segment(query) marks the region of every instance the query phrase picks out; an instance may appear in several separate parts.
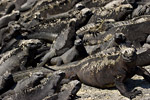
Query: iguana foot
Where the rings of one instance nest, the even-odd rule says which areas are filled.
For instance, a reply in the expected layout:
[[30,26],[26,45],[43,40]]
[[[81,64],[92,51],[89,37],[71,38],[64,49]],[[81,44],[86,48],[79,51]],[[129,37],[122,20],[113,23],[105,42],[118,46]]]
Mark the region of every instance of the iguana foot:
[[127,93],[126,96],[127,97],[131,99],[135,98],[136,96],[142,94],[142,91],[135,89],[132,91]]

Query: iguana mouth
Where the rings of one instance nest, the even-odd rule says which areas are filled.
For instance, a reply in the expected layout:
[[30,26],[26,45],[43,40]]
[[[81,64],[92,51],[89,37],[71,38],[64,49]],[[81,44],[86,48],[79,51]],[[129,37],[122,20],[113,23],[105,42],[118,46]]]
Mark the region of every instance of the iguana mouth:
[[123,60],[126,62],[131,62],[135,60],[136,59],[136,55],[135,54],[132,56],[128,56],[122,55]]
[[126,49],[122,50],[121,55],[124,61],[127,62],[131,62],[135,60],[137,56],[136,51],[134,48],[124,48]]

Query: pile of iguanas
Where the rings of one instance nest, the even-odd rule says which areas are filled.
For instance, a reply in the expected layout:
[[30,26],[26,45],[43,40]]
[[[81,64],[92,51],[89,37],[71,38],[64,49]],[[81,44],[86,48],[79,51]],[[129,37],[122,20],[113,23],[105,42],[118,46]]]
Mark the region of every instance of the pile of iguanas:
[[131,99],[142,93],[140,90],[135,90],[129,91],[125,85],[126,80],[131,78],[136,74],[144,77],[146,81],[150,82],[150,73],[142,67],[150,64],[150,35],[150,5],[149,0],[14,0],[9,2],[9,0],[1,0],[0,3],[0,99],[5,100],[11,99],[12,100],[69,100],[76,99],[76,94],[81,87],[81,82],[85,84],[99,88],[105,88],[116,87],[122,95]]

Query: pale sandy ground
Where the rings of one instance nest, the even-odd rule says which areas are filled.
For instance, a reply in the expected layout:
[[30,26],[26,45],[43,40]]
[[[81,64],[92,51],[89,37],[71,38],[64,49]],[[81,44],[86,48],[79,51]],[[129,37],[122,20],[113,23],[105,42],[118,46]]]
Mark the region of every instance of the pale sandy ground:
[[[82,84],[82,86],[80,90],[77,94],[77,96],[78,96],[80,97],[76,99],[79,100],[129,100],[129,99],[121,95],[117,89],[115,88],[107,90],[109,89],[100,89],[92,87]],[[135,75],[132,79],[133,80],[128,80],[126,84],[127,84],[128,88],[132,89],[136,89],[141,90],[143,94],[139,96],[132,100],[150,100],[150,83],[149,83],[144,80],[143,81],[143,77]],[[150,66],[146,66],[145,68],[150,72]]]

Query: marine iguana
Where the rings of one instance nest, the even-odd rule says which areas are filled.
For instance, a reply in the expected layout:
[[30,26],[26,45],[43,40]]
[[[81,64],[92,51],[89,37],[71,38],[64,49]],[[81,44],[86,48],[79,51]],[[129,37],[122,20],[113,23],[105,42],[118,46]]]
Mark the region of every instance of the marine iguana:
[[4,60],[4,61],[0,66],[0,75],[2,75],[7,71],[13,72],[19,70],[19,68],[25,67],[24,66],[25,62],[26,64],[26,59],[28,54],[27,49],[22,50],[22,51],[18,49],[19,50],[16,50],[15,54],[17,55],[12,55],[8,58]]
[[1,47],[0,53],[2,53],[6,51],[10,48],[11,48],[13,44],[18,40],[16,39],[20,32],[19,33],[20,28],[20,24],[19,26],[16,22],[9,22],[8,26],[4,28],[2,28],[0,32],[0,37],[1,35],[0,39],[1,43],[0,41]]
[[2,75],[0,77],[0,95],[10,89],[15,83],[13,79],[12,74],[7,71]]
[[76,37],[76,33],[75,33],[77,29],[78,29],[87,23],[87,22],[91,16],[92,14],[91,10],[87,8],[83,9],[82,8],[80,16],[77,17],[80,17],[76,19],[72,19],[67,27],[67,29],[62,31],[60,35],[57,37],[56,42],[53,43],[53,47],[49,50],[51,51],[49,52],[43,57],[41,61],[42,61],[38,66],[38,67],[42,67],[48,60],[55,56],[59,56],[66,52],[68,50],[74,45],[74,41]]
[[120,21],[126,19],[127,16],[131,13],[132,13],[132,7],[133,9],[132,5],[127,2],[125,1],[127,0],[121,0],[123,1],[118,0],[114,0],[108,3],[104,6],[102,7],[98,7],[94,9],[94,13],[89,22],[89,24],[92,23],[98,22],[96,21],[100,18],[101,19],[114,19],[116,21]]
[[[149,18],[150,16],[149,15],[145,15],[143,16],[142,16],[135,18],[132,19],[127,21],[118,22],[114,23],[114,27],[113,27],[107,31],[109,34],[113,33],[112,29],[113,30],[116,30],[120,28],[122,30],[118,30],[120,31],[125,34],[125,35],[127,39],[127,41],[131,41],[135,47],[141,47],[146,40],[146,39],[149,34],[149,30],[146,29],[149,29]],[[144,29],[142,28],[145,27]]]
[[[44,10],[48,10],[48,6],[50,11],[51,10],[53,11],[49,12],[50,14],[51,12],[56,13],[57,11],[58,10],[58,13],[60,11],[61,7],[64,7],[64,4],[68,4],[68,7],[64,8],[65,9],[73,7],[74,5],[75,4],[81,0],[68,1],[66,0],[56,0],[58,1],[51,0],[53,1],[49,0],[44,0],[40,1],[36,0],[16,0],[16,1],[9,5],[8,10],[7,8],[6,14],[9,14],[12,10],[16,9],[14,10],[20,10],[18,11],[24,12],[30,9],[33,9],[34,8],[34,10],[31,11],[35,11],[35,9],[36,8],[38,8],[39,12],[40,10],[42,14],[44,11]],[[52,8],[56,8],[57,10],[55,10],[55,12],[53,10]],[[36,7],[34,7],[35,5]]]
[[6,26],[7,26],[10,21],[15,21],[19,19],[19,13],[20,15],[19,11],[15,11],[10,14],[4,16],[0,18],[0,29]]
[[59,66],[60,65],[63,63],[65,64],[66,63],[72,62],[73,61],[82,59],[88,56],[88,55],[85,49],[81,39],[76,39],[78,40],[75,40],[74,46],[70,49],[67,51],[62,55],[58,57],[55,57],[51,59],[51,63],[52,65],[55,64]]
[[19,81],[13,86],[12,85],[11,90],[9,90],[1,95],[1,99],[2,98],[8,95],[13,95],[13,94],[21,92],[27,90],[25,89],[33,88],[38,85],[40,84],[40,79],[41,81],[43,77],[44,79],[44,76],[42,72],[34,72],[36,73],[32,73],[29,77],[25,78],[24,78]]
[[13,90],[17,93],[17,92],[22,91],[23,91],[28,88],[32,87],[32,88],[41,83],[40,82],[40,81],[43,77],[44,79],[44,76],[42,72],[34,72],[36,73],[32,73],[29,78],[26,78],[21,80],[17,82],[17,84]]
[[90,35],[86,37],[86,35],[84,35],[83,40],[84,45],[87,45],[85,46],[87,51],[87,52],[91,54],[91,53],[95,53],[99,51],[105,50],[105,49],[113,47],[117,47],[118,49],[119,45],[120,45],[124,44],[129,45],[131,44],[127,43],[125,34],[118,32],[116,33],[112,35],[113,34],[109,34],[105,36],[104,37],[101,33],[100,35],[102,36],[96,35],[97,36],[92,36]]
[[[58,1],[54,0],[50,1],[52,0],[43,0],[41,1],[37,1],[37,3],[33,6],[35,7],[32,7],[29,11],[22,14],[22,16],[31,20],[35,15],[35,14],[39,13],[40,14],[40,18],[44,19],[49,17],[50,16],[65,12],[73,8],[75,4],[81,1],[82,0],[56,0]],[[34,1],[36,0],[31,0]]]
[[[50,40],[50,41],[54,40],[55,36],[61,34],[62,29],[65,29],[69,23],[69,21],[73,18],[77,18],[78,22],[77,20],[76,26],[76,30],[87,23],[90,18],[92,14],[91,10],[87,8],[84,8],[80,10],[77,10],[77,8],[74,8],[64,13],[56,14],[58,15],[53,15],[48,18],[42,19],[42,23],[41,21],[40,23],[35,21],[36,24],[34,26],[34,22],[32,19],[32,22],[28,23],[27,24],[28,27],[26,28],[34,28],[32,29],[36,32],[30,32],[29,36],[28,34],[27,37],[28,38],[35,38],[33,37],[45,40]],[[40,33],[42,35],[40,35],[36,33]],[[49,39],[46,38],[50,37],[49,38]]]
[[58,34],[46,32],[42,32],[38,33],[35,32],[35,33],[30,34],[26,36],[24,36],[28,39],[38,39],[47,41],[51,43],[57,38]]
[[52,77],[45,79],[44,83],[39,85],[34,88],[28,89],[25,90],[27,91],[24,91],[17,93],[14,94],[9,96],[5,96],[4,98],[11,98],[17,100],[21,99],[24,100],[33,100],[37,99],[40,100],[48,95],[48,94],[51,95],[55,92],[55,89],[57,86],[61,81],[64,77],[66,75],[63,73],[56,73],[58,74],[54,74]]
[[5,16],[5,11],[11,3],[11,2],[8,1],[10,0],[1,0],[0,3],[0,16],[1,18],[4,14]]
[[[91,41],[90,44],[97,43],[97,44],[101,43],[101,39],[103,39],[108,36],[112,36],[116,33],[123,33],[126,37],[128,42],[129,40],[134,46],[138,48],[139,47],[141,47],[146,40],[146,39],[149,34],[149,30],[146,29],[149,29],[149,20],[150,16],[148,15],[142,15],[144,16],[140,16],[126,21],[113,22],[115,21],[108,23],[104,24],[106,25],[105,28],[107,29],[101,32],[98,33],[96,37],[92,37],[90,34],[91,37],[86,37],[87,40]],[[143,27],[147,27],[145,28],[143,30]],[[93,43],[91,42],[94,41]],[[88,41],[87,42],[88,44]]]
[[37,0],[16,0],[15,2],[11,3],[5,13],[6,14],[10,14],[14,9],[17,10],[21,11],[22,12],[26,11],[32,8],[37,2]]
[[12,2],[11,2],[10,6],[9,4],[5,12],[5,15],[9,14],[14,10],[20,10],[21,6],[25,3],[26,3],[27,0],[16,0]]
[[[13,72],[18,71],[20,68],[21,70],[25,69],[25,64],[27,63],[27,59],[29,55],[29,51],[32,49],[36,48],[38,46],[37,44],[41,42],[37,40],[23,40],[18,44],[19,46],[19,47],[14,49],[10,51],[9,51],[3,55],[2,56],[0,60],[0,75],[3,75],[6,71]],[[36,46],[34,44],[35,42]]]
[[[67,25],[72,18],[77,18],[79,21],[78,25],[85,25],[88,21],[90,19],[91,15],[90,13],[92,13],[90,9],[89,8],[87,12],[87,8],[85,8],[78,10],[79,9],[75,7],[70,10],[66,12],[57,14],[55,15],[50,15],[50,16],[46,18],[44,17],[40,17],[42,16],[40,12],[34,13],[32,13],[33,16],[31,17],[32,19],[28,16],[21,18],[22,19],[24,24],[22,24],[26,29],[30,29],[34,30],[31,34],[32,36],[32,33],[39,33],[43,32],[42,36],[44,36],[44,32],[47,33],[56,34],[54,33],[59,34],[60,34],[62,30],[62,29],[66,28]],[[30,19],[27,19],[25,18],[29,18]],[[44,3],[43,5],[45,5]]]
[[[100,46],[101,50],[103,50],[113,47],[118,47],[118,49],[120,45],[121,46],[125,44],[125,45],[129,45],[126,43],[126,38],[124,34],[122,33],[115,33],[115,34],[111,39],[107,40],[104,39],[104,43],[101,43],[104,45]],[[107,37],[107,36],[106,35],[106,37]]]
[[[141,66],[139,67],[145,66],[150,64],[150,61],[147,59],[150,59],[150,54],[149,56],[150,52],[150,48],[144,48],[144,51],[139,53],[138,54],[136,62],[137,66]],[[140,51],[141,48],[137,50],[138,51]],[[141,49],[141,51],[142,51],[142,50]]]
[[49,17],[45,19],[47,20],[53,20],[60,19],[71,18],[75,16],[77,15],[75,14],[78,14],[81,10],[85,8],[85,6],[79,3],[78,3],[74,6],[76,7],[74,7],[70,10],[69,10],[66,12],[61,13],[49,16]]
[[39,0],[27,0],[25,4],[24,2],[23,6],[22,4],[20,10],[22,12],[28,10],[34,6],[37,2]]
[[[55,25],[58,23],[52,24],[52,22],[51,21],[47,21],[46,17],[47,18],[48,18],[52,16],[53,15],[65,12],[73,8],[76,3],[80,2],[80,0],[40,0],[42,1],[37,1],[37,2],[31,9],[26,12],[21,12],[20,23],[25,22],[31,21],[32,25],[35,21],[37,26],[33,25],[32,26],[32,28],[36,29],[36,30],[40,29],[38,30],[48,30],[43,32],[45,32],[49,31],[50,32],[55,32],[57,30],[57,32],[56,33],[61,29],[64,28],[64,23],[66,26],[66,23],[62,22],[60,22],[60,19],[57,20],[59,20],[58,22],[62,24],[61,25]],[[13,7],[15,4],[15,10],[21,11],[20,10],[22,5],[23,6],[25,4],[30,2],[30,1],[34,3],[35,0],[15,0],[12,5]],[[55,26],[56,26],[59,28],[58,31]],[[45,21],[44,24],[45,25],[41,24],[44,22],[43,21]],[[49,26],[52,27],[54,28],[49,28]],[[35,20],[33,19],[37,19],[37,22]],[[38,21],[38,20],[40,20],[40,24]],[[12,12],[13,11],[8,11],[8,12]],[[55,31],[50,31],[50,30],[54,30]],[[27,26],[31,26],[31,25],[29,25]],[[29,6],[28,4],[27,6]],[[10,9],[11,10],[11,6]],[[9,10],[9,8],[7,9]]]
[[[77,34],[93,34],[95,33],[99,35],[104,34],[103,31],[107,31],[108,29],[112,27],[112,26],[109,26],[109,22],[111,24],[115,23],[116,20],[120,21],[121,20],[128,18],[128,16],[131,12],[132,14],[133,7],[125,0],[119,1],[121,0],[117,0],[113,1],[105,5],[105,7],[98,8],[94,10],[94,14],[93,15],[86,26],[84,26],[77,31]],[[103,18],[101,17],[100,17],[102,13],[100,12],[102,12],[107,16]],[[112,8],[115,10],[113,11],[110,10],[109,12],[109,8],[110,9]],[[114,24],[113,26],[116,27]],[[112,12],[112,14],[109,13]],[[122,15],[120,14],[121,12],[122,14]],[[117,16],[120,15],[120,17]],[[100,22],[99,20],[100,18]],[[107,14],[108,13],[110,14]]]
[[[82,60],[78,63],[74,65],[66,67],[50,67],[53,69],[61,69],[65,71],[66,77],[67,78],[77,76],[81,82],[85,83],[85,84],[100,88],[107,88],[111,87],[116,86],[116,87],[122,95],[132,99],[133,97],[134,99],[137,95],[141,94],[141,91],[138,90],[128,91],[124,83],[126,80],[132,77],[136,74],[143,76],[149,83],[150,81],[150,74],[146,69],[139,67],[138,66],[137,61],[141,60],[140,59],[138,55],[137,56],[136,51],[134,48],[128,47],[123,47],[120,52],[114,53],[111,51],[106,50],[105,53],[103,53],[104,51],[96,56],[94,56],[88,57]],[[141,66],[145,64],[140,65]],[[109,52],[106,52],[107,51]]]
[[6,100],[5,99],[25,100],[43,100],[41,99],[46,100],[48,99],[53,100],[62,100],[63,97],[63,100],[72,100],[76,95],[76,94],[80,88],[81,87],[81,83],[78,81],[77,80],[69,82],[68,84],[65,84],[62,86],[61,82],[65,75],[64,72],[54,72],[52,75],[47,77],[43,79],[43,82],[35,87],[34,88],[26,89],[26,91],[21,91],[23,92],[16,93],[12,95],[6,96],[2,99]]
[[46,62],[52,58],[52,57],[61,55],[62,54],[68,50],[73,46],[75,38],[76,38],[75,30],[75,26],[76,24],[74,20],[72,20],[68,26],[67,29],[63,30],[61,34],[57,37],[56,42],[54,42],[53,46],[47,54],[42,58],[41,62],[38,66],[38,67],[42,67]]

